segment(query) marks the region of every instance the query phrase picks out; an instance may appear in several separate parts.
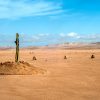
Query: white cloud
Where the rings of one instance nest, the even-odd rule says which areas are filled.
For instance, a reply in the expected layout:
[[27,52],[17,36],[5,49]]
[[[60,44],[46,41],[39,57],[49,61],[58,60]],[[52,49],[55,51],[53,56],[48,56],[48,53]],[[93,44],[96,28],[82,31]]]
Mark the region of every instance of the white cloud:
[[0,0],[0,19],[8,18],[6,19],[18,18],[30,16],[38,16],[51,15],[55,15],[60,13],[64,13],[63,12],[61,4],[53,2],[52,0],[52,2],[41,0],[33,0],[35,1],[27,0]]
[[93,42],[100,41],[100,33],[96,34],[98,33],[94,34],[92,33],[88,34],[90,33],[84,34],[80,34],[73,32],[69,32],[71,33],[61,33],[59,34],[61,42],[62,41],[76,41],[83,42],[81,41],[88,42]]
[[81,37],[78,33],[72,32],[66,34],[65,33],[61,33],[60,34],[59,33],[60,37],[66,38],[70,38],[68,37],[73,38],[80,38]]
[[66,34],[62,33],[58,34],[62,37],[66,37]]
[[72,37],[77,38],[78,36],[78,34],[74,32],[71,32],[67,34],[68,37]]
[[[20,44],[35,43],[40,43],[45,42],[43,43],[48,43],[48,42],[52,44],[52,43],[56,43],[69,42],[98,42],[96,41],[100,42],[100,33],[96,34],[91,34],[93,33],[89,34],[80,34],[72,32],[68,33],[61,33],[57,34],[43,33],[31,34],[21,33],[20,36]],[[14,44],[15,38],[10,38],[9,40],[6,34],[1,34],[2,37],[4,37],[0,39],[1,43],[6,42],[10,44],[12,44],[10,43]],[[15,37],[11,35],[10,37]]]
[[43,37],[49,36],[49,34],[47,33],[41,33],[39,34],[38,35],[38,36]]
[[36,36],[32,36],[33,41],[36,40],[40,40],[40,37]]
[[40,33],[36,34],[31,35],[33,34],[30,35],[26,34],[25,36],[25,33],[21,33],[20,35],[20,39],[21,43],[28,42],[26,43],[35,42],[33,43],[40,42],[47,42],[49,38],[49,35],[51,34],[45,33],[41,33],[39,34]]

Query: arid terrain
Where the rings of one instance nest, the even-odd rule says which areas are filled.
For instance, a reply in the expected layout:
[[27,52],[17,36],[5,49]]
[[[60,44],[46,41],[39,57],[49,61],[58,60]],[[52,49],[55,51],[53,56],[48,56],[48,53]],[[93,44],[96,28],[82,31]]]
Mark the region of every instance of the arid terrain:
[[[48,49],[43,48],[39,49],[24,49],[20,50],[20,61],[24,61],[38,68],[41,68],[47,71],[43,74],[25,75],[0,75],[0,100],[100,100],[100,49],[84,50],[70,49],[72,50],[56,49]],[[10,49],[6,50],[0,50],[0,62],[13,61],[14,63],[15,57],[15,50],[13,49]],[[95,59],[91,59],[91,54],[95,55]],[[32,59],[34,55],[38,59],[36,60],[32,60]],[[66,54],[67,59],[63,59]]]

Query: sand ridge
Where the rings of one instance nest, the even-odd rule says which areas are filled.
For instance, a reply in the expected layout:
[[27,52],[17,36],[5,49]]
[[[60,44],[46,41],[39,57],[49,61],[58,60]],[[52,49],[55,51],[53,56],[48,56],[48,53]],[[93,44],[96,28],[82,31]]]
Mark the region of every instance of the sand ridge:
[[35,67],[32,65],[28,63],[23,61],[19,61],[18,63],[14,62],[7,61],[9,62],[0,63],[0,75],[32,75],[40,73],[40,74],[44,74],[45,72],[45,70]]

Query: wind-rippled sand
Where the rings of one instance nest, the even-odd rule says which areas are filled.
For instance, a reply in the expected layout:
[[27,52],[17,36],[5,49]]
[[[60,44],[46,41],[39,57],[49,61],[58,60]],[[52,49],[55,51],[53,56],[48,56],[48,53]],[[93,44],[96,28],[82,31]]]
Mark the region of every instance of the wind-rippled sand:
[[[0,78],[0,100],[100,100],[100,50],[60,50],[46,49],[48,50],[42,49],[38,49],[34,50],[21,50],[20,53],[20,60],[24,60],[24,61],[29,63],[36,67],[38,67],[47,70],[47,72],[45,74],[41,75],[1,75]],[[15,51],[13,50],[6,50],[4,51],[0,51],[0,62],[10,61],[14,61]],[[93,53],[95,55],[95,59],[92,59],[90,58]],[[35,61],[32,60],[33,55],[34,56],[36,56],[37,60]],[[67,59],[64,59],[65,54],[67,57]]]

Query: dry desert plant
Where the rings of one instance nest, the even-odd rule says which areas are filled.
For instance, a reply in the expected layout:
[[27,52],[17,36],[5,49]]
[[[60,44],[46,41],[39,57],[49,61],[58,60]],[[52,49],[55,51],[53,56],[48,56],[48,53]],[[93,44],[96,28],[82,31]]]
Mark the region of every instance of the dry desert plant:
[[16,53],[15,58],[15,62],[18,62],[19,58],[19,35],[20,34],[16,33],[16,42],[15,40],[16,48]]
[[37,60],[35,56],[33,56],[33,60]]

